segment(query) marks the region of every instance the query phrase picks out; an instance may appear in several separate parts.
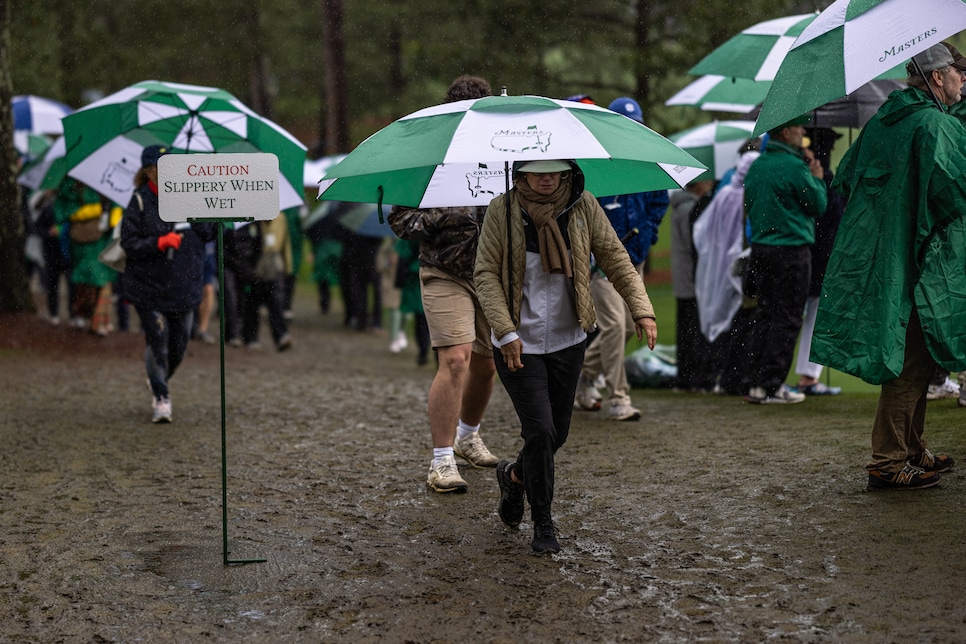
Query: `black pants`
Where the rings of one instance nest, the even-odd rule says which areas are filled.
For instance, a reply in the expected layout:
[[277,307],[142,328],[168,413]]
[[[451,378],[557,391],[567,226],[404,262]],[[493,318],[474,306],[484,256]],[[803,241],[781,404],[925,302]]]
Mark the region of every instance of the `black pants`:
[[791,366],[796,342],[802,323],[810,276],[811,256],[809,246],[788,247],[768,246],[752,244],[751,269],[754,277],[758,302],[751,332],[752,386],[763,387],[769,396],[778,390],[784,382]]
[[428,363],[428,356],[431,345],[431,339],[428,324],[424,313],[414,313],[414,333],[418,351],[417,356],[417,364],[422,365]]
[[284,318],[284,276],[272,281],[265,281],[257,280],[250,284],[243,298],[244,302],[242,309],[242,339],[245,344],[255,343],[258,339],[261,306],[265,306],[268,312],[269,327],[273,342],[277,345],[279,341],[287,332],[287,324]]
[[750,340],[753,327],[755,308],[741,308],[737,312],[728,331],[719,336],[715,341],[712,346],[719,364],[719,384],[725,393],[731,395],[746,395],[752,384],[751,374],[749,370]]
[[178,368],[186,354],[194,310],[182,311],[164,312],[143,307],[135,306],[141,322],[141,327],[145,338],[146,346],[144,358],[148,379],[155,398],[169,398],[168,382]]
[[582,366],[586,342],[571,347],[551,354],[526,354],[522,356],[523,367],[515,372],[509,371],[499,349],[494,346],[494,358],[498,374],[513,404],[521,424],[521,433],[524,443],[514,467],[516,476],[523,479],[533,521],[550,515],[554,489],[554,455],[568,437],[578,377]]
[[224,317],[226,341],[241,340],[242,324],[242,309],[244,293],[243,286],[240,282],[235,271],[225,266],[224,271],[224,279],[222,284],[224,303]]
[[712,364],[711,346],[700,330],[697,302],[695,298],[678,298],[676,326],[677,362],[678,374],[674,384],[677,388],[689,390],[712,390],[715,384],[716,370]]
[[[345,325],[362,331],[369,326],[375,326],[376,311],[381,311],[381,304],[375,259],[381,240],[377,238],[370,238],[356,235],[343,238],[343,252],[340,258],[339,278],[345,309]],[[374,303],[372,316],[369,312],[369,295],[370,287],[374,294]]]

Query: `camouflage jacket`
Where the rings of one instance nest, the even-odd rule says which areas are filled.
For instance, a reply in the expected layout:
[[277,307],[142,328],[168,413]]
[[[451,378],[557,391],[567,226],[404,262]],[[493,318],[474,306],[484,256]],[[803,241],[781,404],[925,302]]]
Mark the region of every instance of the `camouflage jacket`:
[[396,206],[389,213],[388,222],[396,235],[403,239],[420,243],[419,261],[421,266],[433,267],[455,276],[472,282],[479,235],[486,207],[463,207],[416,209]]

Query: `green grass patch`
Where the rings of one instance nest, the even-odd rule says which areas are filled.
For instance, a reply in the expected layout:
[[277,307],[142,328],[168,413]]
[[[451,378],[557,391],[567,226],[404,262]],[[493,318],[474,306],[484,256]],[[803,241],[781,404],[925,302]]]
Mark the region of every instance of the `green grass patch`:
[[[645,275],[645,284],[656,314],[658,323],[658,343],[666,345],[676,344],[676,303],[670,283],[650,283]],[[858,393],[878,393],[880,388],[876,385],[870,385],[859,379],[835,370],[825,369],[820,380],[831,386],[842,387],[843,392]],[[797,384],[797,376],[794,372],[794,365],[797,358],[797,344],[796,353],[792,363],[792,369],[787,380],[790,386]],[[627,344],[627,354],[641,347],[634,338]]]

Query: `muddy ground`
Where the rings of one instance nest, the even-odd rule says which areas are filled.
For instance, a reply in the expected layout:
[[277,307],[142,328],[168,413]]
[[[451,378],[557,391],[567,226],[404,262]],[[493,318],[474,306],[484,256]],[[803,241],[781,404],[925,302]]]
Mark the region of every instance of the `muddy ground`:
[[[966,641],[963,467],[952,470],[937,489],[915,492],[866,492],[864,471],[874,396],[845,395],[788,407],[747,406],[736,399],[635,390],[634,402],[646,412],[642,422],[616,424],[590,413],[577,414],[569,441],[559,454],[556,518],[563,551],[556,556],[529,555],[530,525],[507,530],[496,516],[498,490],[492,470],[463,469],[471,489],[459,497],[434,493],[424,485],[431,444],[424,414],[433,365],[417,367],[414,348],[391,356],[386,336],[343,330],[335,313],[324,317],[300,299],[293,328],[296,345],[289,353],[227,349],[228,529],[231,559],[266,557],[266,563],[223,565],[219,347],[192,343],[186,363],[172,381],[174,424],[151,425],[139,335],[117,333],[105,339],[46,325],[31,315],[0,317],[0,640],[13,642],[382,641],[400,642],[843,641]],[[952,401],[931,402],[928,430],[935,447],[966,458],[963,416]],[[519,447],[517,422],[499,384],[482,432],[496,454],[511,456]]]

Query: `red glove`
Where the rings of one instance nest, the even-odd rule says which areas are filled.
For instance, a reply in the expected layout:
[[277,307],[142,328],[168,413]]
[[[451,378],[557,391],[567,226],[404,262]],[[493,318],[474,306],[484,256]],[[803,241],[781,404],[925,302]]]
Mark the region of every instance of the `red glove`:
[[182,241],[182,237],[181,234],[174,232],[170,232],[159,237],[157,243],[158,250],[164,252],[168,249],[178,249]]

